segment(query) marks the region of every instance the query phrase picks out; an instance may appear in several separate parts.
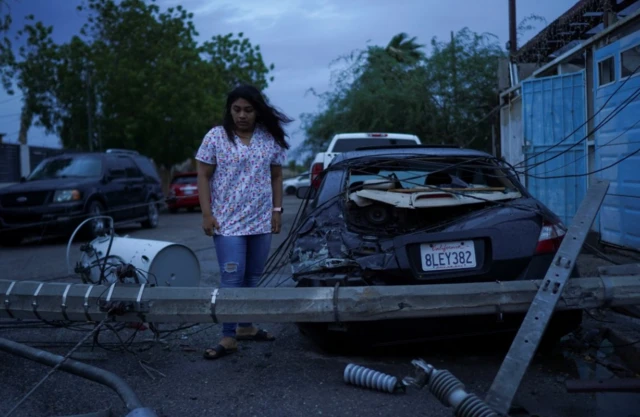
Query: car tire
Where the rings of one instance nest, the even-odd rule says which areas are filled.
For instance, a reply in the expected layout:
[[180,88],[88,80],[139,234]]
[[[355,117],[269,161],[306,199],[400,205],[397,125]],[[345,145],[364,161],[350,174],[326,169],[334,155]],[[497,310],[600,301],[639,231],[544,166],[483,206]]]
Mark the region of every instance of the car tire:
[[144,228],[148,229],[152,229],[157,227],[159,223],[159,213],[158,204],[156,200],[150,199],[147,203],[147,212],[146,219],[141,223]]
[[[89,222],[83,226],[84,230],[81,234],[87,239],[92,240],[100,236],[102,236],[106,233],[109,226],[107,219],[98,219]],[[105,207],[99,200],[92,200],[87,204],[86,213],[87,218],[100,215],[105,215]]]
[[[299,332],[314,345],[321,350],[328,354],[335,355],[345,355],[356,354],[365,350],[371,349],[373,345],[369,339],[359,334],[346,331],[336,330],[331,328],[334,323],[314,322],[294,322]],[[296,288],[325,287],[325,285],[317,281],[309,280],[303,280],[296,283]]]
[[331,330],[328,323],[305,323],[297,322],[295,324],[300,334],[325,353],[332,355],[351,355],[360,352],[372,349],[374,345],[367,339],[363,338],[359,338],[355,335],[339,331]]
[[290,186],[285,189],[285,193],[288,195],[294,195],[296,192],[296,188],[294,186]]

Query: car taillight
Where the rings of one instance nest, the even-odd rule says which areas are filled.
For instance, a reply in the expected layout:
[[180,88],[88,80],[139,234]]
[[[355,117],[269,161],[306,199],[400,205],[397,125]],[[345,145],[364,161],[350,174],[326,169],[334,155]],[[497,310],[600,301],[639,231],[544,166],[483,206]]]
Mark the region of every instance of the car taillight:
[[316,189],[319,187],[321,181],[320,176],[320,174],[323,170],[323,163],[314,163],[311,169],[311,186]]
[[536,254],[554,253],[558,250],[563,239],[566,233],[560,222],[555,224],[545,220],[543,222],[536,249]]

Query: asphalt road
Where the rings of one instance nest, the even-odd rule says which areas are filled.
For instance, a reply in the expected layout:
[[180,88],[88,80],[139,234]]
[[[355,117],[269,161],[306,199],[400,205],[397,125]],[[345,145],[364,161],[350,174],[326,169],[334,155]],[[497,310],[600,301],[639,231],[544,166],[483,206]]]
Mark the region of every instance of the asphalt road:
[[[77,351],[77,358],[118,374],[132,386],[145,404],[155,409],[160,416],[212,417],[217,416],[262,416],[271,417],[325,415],[342,416],[452,416],[452,411],[444,407],[425,390],[410,389],[404,394],[388,394],[346,385],[342,380],[346,364],[355,363],[400,377],[412,374],[411,360],[419,356],[438,368],[447,369],[465,383],[466,389],[484,397],[506,353],[506,348],[484,348],[463,344],[455,349],[433,346],[410,352],[395,351],[385,355],[371,356],[365,352],[351,357],[330,355],[316,347],[291,324],[271,324],[266,327],[279,338],[273,343],[242,343],[238,353],[215,362],[202,359],[202,350],[213,345],[220,336],[220,326],[207,323],[171,334],[163,334],[166,343],[152,342],[152,331],[139,331],[129,352],[114,351],[118,345],[113,333],[101,332],[99,340],[108,350],[92,346],[91,340]],[[558,354],[535,358],[520,387],[516,400],[533,414],[548,417],[599,417],[595,396],[591,394],[566,394],[564,379],[578,377],[575,363]],[[126,411],[118,397],[106,387],[57,371],[11,415],[37,417],[82,414],[112,407],[115,416],[124,416]],[[19,248],[0,248],[0,276],[4,279],[78,281],[68,277],[65,258],[66,240],[54,239],[42,242],[26,243]],[[200,212],[163,214],[158,229],[144,230],[136,226],[119,229],[117,234],[146,239],[164,240],[184,243],[196,251],[203,269],[201,285],[215,285],[219,276],[211,239],[203,235],[200,226]],[[0,413],[4,415],[47,374],[49,368],[0,352]],[[90,327],[83,325],[75,330],[49,327],[29,328],[35,324],[6,321],[0,321],[0,336],[64,355],[83,338]],[[272,249],[276,249],[287,235],[299,204],[295,197],[285,197],[284,232],[274,238]],[[135,333],[132,328],[120,331],[123,339]],[[78,243],[73,245],[71,253],[78,254]],[[146,370],[141,363],[158,371]]]

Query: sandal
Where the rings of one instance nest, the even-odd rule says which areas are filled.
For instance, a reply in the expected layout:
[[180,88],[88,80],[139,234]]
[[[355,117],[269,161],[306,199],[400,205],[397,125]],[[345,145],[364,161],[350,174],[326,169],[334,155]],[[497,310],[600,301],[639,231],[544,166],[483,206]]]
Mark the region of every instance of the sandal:
[[236,336],[236,339],[239,340],[262,341],[266,341],[270,342],[275,341],[276,338],[273,336],[269,336],[267,331],[260,329],[253,335],[244,335],[240,336],[240,335]]
[[220,358],[237,351],[237,348],[225,348],[223,345],[219,344],[212,348],[206,349],[203,355],[205,359],[209,359],[211,360]]

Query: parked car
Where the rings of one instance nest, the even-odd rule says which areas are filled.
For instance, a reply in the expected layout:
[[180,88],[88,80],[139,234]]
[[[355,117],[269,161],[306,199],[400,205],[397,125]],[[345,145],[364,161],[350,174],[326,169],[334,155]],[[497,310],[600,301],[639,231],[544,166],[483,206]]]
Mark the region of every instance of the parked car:
[[[438,284],[542,279],[567,230],[557,216],[531,195],[519,181],[516,174],[495,157],[483,152],[452,147],[416,146],[380,147],[339,154],[321,174],[318,187],[300,187],[296,195],[304,200],[300,221],[295,226],[290,258],[296,287]],[[488,316],[448,317],[435,319],[397,320],[351,323],[299,323],[301,329],[326,347],[359,344],[388,344],[402,341],[456,338],[483,332],[515,334],[525,314],[503,314],[496,305],[496,314]],[[545,340],[551,342],[573,330],[581,323],[582,311],[555,312]],[[573,276],[579,276],[574,266]]]
[[174,175],[171,181],[169,194],[166,200],[168,208],[171,213],[177,213],[178,210],[183,208],[192,211],[199,207],[199,197],[197,185],[197,172],[188,172],[184,173],[179,173]]
[[298,188],[302,186],[310,186],[310,181],[309,172],[305,172],[297,176],[283,181],[283,188],[286,195],[295,195]]
[[317,186],[317,179],[322,170],[327,168],[333,159],[341,153],[355,150],[359,148],[370,146],[412,145],[421,144],[420,140],[416,135],[403,133],[375,133],[371,132],[365,133],[361,132],[359,133],[342,133],[334,135],[329,144],[326,151],[317,153],[311,165],[310,172],[310,180],[312,185]]
[[[34,235],[39,236],[51,234],[70,234],[83,220],[96,215],[110,215],[118,223],[140,222],[144,228],[156,228],[159,221],[159,205],[164,199],[159,175],[153,161],[135,151],[112,149],[105,152],[83,153],[68,153],[44,159],[27,178],[23,178],[20,183],[0,189],[0,241],[6,244],[18,244],[23,238]],[[85,225],[82,230],[87,237],[95,237],[104,233],[109,223],[105,220],[95,220]]]

